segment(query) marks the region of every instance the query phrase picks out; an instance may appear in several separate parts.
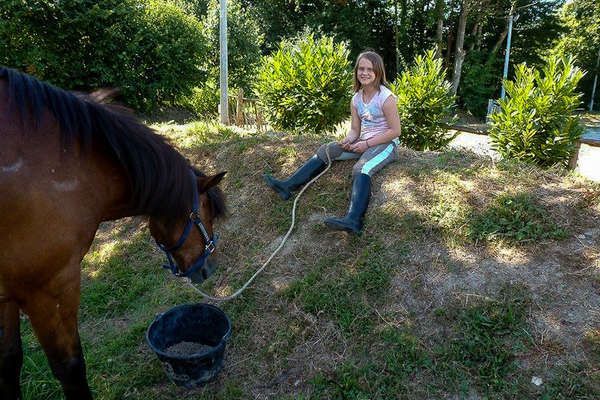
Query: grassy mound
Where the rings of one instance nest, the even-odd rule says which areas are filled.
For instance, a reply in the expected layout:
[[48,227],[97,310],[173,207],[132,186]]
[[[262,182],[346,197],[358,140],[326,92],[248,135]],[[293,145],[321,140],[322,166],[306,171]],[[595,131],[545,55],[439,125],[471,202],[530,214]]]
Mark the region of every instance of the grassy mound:
[[[289,399],[441,399],[445,398],[494,399],[597,399],[600,395],[600,223],[600,187],[572,175],[563,176],[520,164],[499,163],[464,152],[420,153],[402,149],[400,160],[377,174],[362,237],[324,231],[323,218],[345,214],[351,183],[351,161],[340,162],[303,194],[297,210],[297,228],[280,253],[244,294],[234,301],[219,305],[231,316],[234,328],[228,347],[225,369],[217,381],[200,390],[186,391],[171,384],[144,339],[144,331],[156,314],[178,304],[203,301],[195,292],[161,269],[162,255],[154,248],[143,219],[132,218],[102,225],[91,250],[84,260],[81,314],[81,333],[92,389],[101,399],[237,399],[258,398]],[[330,138],[240,132],[211,123],[197,122],[185,125],[161,124],[156,128],[171,138],[183,153],[206,172],[229,171],[222,185],[228,199],[230,217],[219,224],[221,265],[203,289],[218,295],[230,294],[240,287],[271,254],[290,225],[292,201],[283,202],[262,183],[263,172],[285,177]],[[24,323],[25,339],[25,398],[60,398],[58,386],[53,379],[28,325]],[[532,384],[532,377],[541,378],[542,385]]]

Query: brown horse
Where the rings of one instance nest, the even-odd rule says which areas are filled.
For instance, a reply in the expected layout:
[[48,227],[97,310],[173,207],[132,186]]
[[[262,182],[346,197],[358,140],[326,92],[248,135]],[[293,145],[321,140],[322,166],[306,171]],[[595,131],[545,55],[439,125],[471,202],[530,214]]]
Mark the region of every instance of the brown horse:
[[19,311],[27,314],[37,337],[46,354],[54,376],[60,381],[67,399],[90,399],[77,322],[80,292],[80,263],[90,246],[100,222],[135,215],[148,215],[151,234],[167,254],[172,272],[199,280],[206,278],[212,269],[209,261],[216,241],[212,225],[213,220],[225,212],[223,197],[217,185],[225,173],[205,177],[161,137],[120,108],[95,102],[90,98],[67,92],[10,69],[0,68],[0,241],[0,399],[20,399],[19,377],[23,359],[19,326]]

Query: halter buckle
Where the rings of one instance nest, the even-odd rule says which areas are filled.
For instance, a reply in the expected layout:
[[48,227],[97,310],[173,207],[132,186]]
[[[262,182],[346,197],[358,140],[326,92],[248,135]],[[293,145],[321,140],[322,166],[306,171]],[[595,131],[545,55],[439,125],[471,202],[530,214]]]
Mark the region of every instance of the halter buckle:
[[208,251],[211,255],[216,249],[216,245],[215,247],[214,241],[211,240],[211,241],[207,243],[205,247],[205,251]]

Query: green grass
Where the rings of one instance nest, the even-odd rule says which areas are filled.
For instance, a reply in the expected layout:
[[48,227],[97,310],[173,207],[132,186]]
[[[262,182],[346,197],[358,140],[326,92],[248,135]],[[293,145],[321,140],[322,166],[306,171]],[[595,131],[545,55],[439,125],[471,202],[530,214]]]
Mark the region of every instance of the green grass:
[[[440,371],[441,375],[456,380],[465,386],[475,385],[482,392],[488,392],[492,394],[517,392],[519,383],[514,374],[517,368],[514,357],[524,353],[528,345],[527,340],[530,336],[527,330],[526,320],[527,300],[521,297],[520,291],[510,290],[501,301],[489,301],[474,307],[455,310],[456,315],[444,315],[454,321],[455,334],[448,343],[440,346],[438,352],[438,356],[444,363],[456,365],[457,376],[453,377],[444,370]],[[512,375],[512,379],[506,378]]]
[[553,375],[541,395],[541,400],[567,400],[571,399],[584,400],[596,400],[600,391],[600,372],[595,365],[569,364],[568,365],[560,366],[553,368]]
[[513,195],[507,194],[497,197],[492,205],[482,212],[476,213],[471,222],[471,237],[475,240],[482,240],[491,241],[501,239],[516,242],[534,241],[544,239],[561,239],[566,237],[567,233],[565,229],[554,222],[551,217],[532,195],[524,193]]
[[387,327],[369,338],[370,342],[362,343],[355,341],[353,354],[365,353],[363,357],[346,363],[327,375],[321,374],[312,381],[319,398],[328,397],[336,399],[386,399],[399,397],[406,398],[438,398],[445,394],[456,394],[461,398],[468,395],[473,388],[488,398],[511,398],[519,393],[523,382],[515,372],[517,368],[515,359],[523,354],[529,345],[525,311],[527,304],[519,292],[513,290],[502,300],[489,302],[466,308],[459,307],[436,311],[440,318],[451,322],[453,334],[449,340],[434,339],[430,342],[418,337],[418,332],[400,328]]
[[[374,321],[372,317],[373,307],[382,302],[389,287],[394,265],[387,260],[376,256],[382,245],[375,242],[357,251],[356,255],[348,258],[333,257],[323,258],[316,267],[301,279],[293,283],[285,292],[285,296],[291,300],[300,304],[303,310],[314,315],[324,313],[332,317],[344,333],[348,335],[367,335],[373,327]],[[353,265],[348,265],[350,260],[354,260]]]

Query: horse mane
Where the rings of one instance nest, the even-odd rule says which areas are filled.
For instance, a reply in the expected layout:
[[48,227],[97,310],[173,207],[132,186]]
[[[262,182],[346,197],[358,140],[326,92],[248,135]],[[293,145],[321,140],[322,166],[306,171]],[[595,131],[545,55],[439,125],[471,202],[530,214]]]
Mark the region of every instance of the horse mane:
[[[190,168],[200,177],[206,176],[174,149],[167,139],[142,123],[123,107],[99,103],[87,96],[76,95],[9,68],[0,67],[0,77],[7,80],[9,102],[8,110],[19,114],[25,126],[33,125],[34,131],[38,129],[44,109],[48,109],[59,123],[61,134],[61,142],[64,148],[72,149],[75,142],[79,143],[84,153],[91,149],[92,144],[104,146],[118,161],[125,171],[129,182],[132,194],[131,205],[137,213],[146,215],[174,217],[188,214],[191,209],[193,185],[190,176]],[[223,215],[225,211],[224,197],[220,189],[215,187],[207,191],[212,208],[213,218]]]

